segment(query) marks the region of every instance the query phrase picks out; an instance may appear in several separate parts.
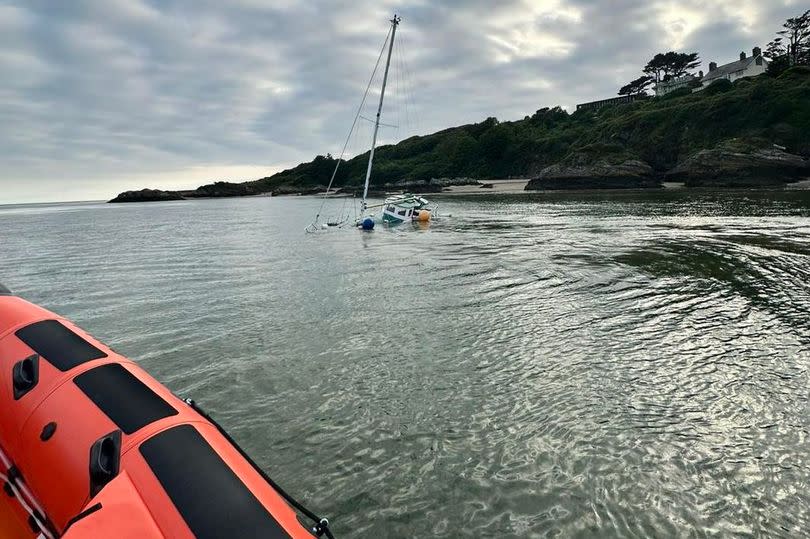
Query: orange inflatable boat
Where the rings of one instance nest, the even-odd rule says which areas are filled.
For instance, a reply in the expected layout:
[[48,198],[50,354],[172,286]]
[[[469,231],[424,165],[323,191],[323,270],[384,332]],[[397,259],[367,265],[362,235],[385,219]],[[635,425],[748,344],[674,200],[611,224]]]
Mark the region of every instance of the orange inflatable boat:
[[[323,535],[333,537],[327,523],[290,498],[244,453],[226,433],[190,400],[181,400],[136,365],[63,318],[15,296],[0,285],[0,481],[5,492],[0,494],[0,538],[192,538],[310,538]],[[312,528],[302,525],[304,517],[313,521]]]

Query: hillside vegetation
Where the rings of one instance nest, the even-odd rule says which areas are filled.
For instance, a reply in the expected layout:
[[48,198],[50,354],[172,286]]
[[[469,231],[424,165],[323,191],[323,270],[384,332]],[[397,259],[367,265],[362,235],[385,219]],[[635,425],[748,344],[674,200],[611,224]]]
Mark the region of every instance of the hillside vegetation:
[[[810,66],[794,66],[777,76],[767,75],[730,82],[722,79],[698,93],[685,88],[666,95],[594,110],[581,110],[571,114],[559,107],[541,109],[521,120],[501,122],[491,117],[479,123],[460,126],[424,136],[414,136],[394,145],[379,146],[375,155],[373,184],[376,189],[401,188],[422,192],[441,190],[448,178],[464,182],[512,177],[537,177],[543,171],[558,171],[558,177],[551,183],[539,179],[526,188],[542,188],[543,184],[565,189],[572,173],[589,168],[590,179],[579,188],[658,186],[665,173],[687,162],[700,151],[726,149],[715,154],[709,177],[686,179],[687,185],[736,185],[720,177],[741,174],[752,177],[744,185],[755,185],[760,170],[784,167],[785,155],[768,156],[773,162],[741,162],[729,148],[748,150],[780,147],[797,159],[810,157]],[[146,190],[121,192],[114,202],[129,202],[180,198],[310,193],[325,189],[337,162],[329,154],[268,177],[242,183],[214,182],[190,191],[169,192]],[[363,184],[368,152],[341,163],[333,187],[352,189]],[[778,175],[788,174],[793,182],[810,175],[807,159],[800,163],[790,162]],[[724,169],[716,163],[735,158],[739,168]],[[598,182],[601,172],[613,177],[612,182]],[[699,173],[706,177],[705,154],[701,159]]]
[[[570,114],[559,107],[541,109],[522,120],[500,122],[493,117],[479,123],[447,129],[430,135],[412,137],[394,145],[377,148],[374,175],[376,182],[389,184],[423,182],[442,177],[468,177],[482,180],[515,176],[530,176],[555,163],[575,161],[640,159],[662,173],[676,166],[679,161],[700,150],[709,149],[731,138],[785,146],[788,152],[810,157],[810,67],[795,67],[774,78],[767,75],[735,82],[721,81],[701,92],[679,91],[663,97],[606,107],[597,111],[580,111]],[[285,187],[304,189],[327,184],[337,161],[329,156],[318,156],[312,161],[247,184],[261,193]],[[335,181],[336,187],[362,184],[368,153],[342,163]]]

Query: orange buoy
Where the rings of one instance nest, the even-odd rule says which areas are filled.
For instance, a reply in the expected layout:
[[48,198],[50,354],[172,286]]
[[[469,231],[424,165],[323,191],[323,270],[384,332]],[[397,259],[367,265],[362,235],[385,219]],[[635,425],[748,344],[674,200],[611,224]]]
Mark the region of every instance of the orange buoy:
[[418,220],[422,222],[426,222],[430,221],[431,217],[431,215],[430,211],[426,210],[420,210],[418,216]]
[[99,537],[130,537],[134,539],[212,537],[274,537],[313,538],[313,534],[299,522],[297,513],[288,503],[289,497],[277,488],[224,431],[190,401],[180,400],[141,368],[58,315],[9,294],[0,286],[0,438],[0,478],[8,495],[0,495],[0,537],[81,539]]

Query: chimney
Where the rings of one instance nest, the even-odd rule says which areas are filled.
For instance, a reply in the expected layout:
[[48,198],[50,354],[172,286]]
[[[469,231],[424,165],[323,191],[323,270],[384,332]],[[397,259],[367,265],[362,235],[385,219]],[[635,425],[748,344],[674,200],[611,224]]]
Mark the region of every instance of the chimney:
[[745,60],[746,58],[746,54],[744,51],[740,53],[740,60]]
[[709,71],[710,73],[716,70],[717,69],[717,65],[716,62],[710,62],[709,65]]
[[754,47],[752,52],[754,57],[758,57],[761,56],[762,52],[760,47]]

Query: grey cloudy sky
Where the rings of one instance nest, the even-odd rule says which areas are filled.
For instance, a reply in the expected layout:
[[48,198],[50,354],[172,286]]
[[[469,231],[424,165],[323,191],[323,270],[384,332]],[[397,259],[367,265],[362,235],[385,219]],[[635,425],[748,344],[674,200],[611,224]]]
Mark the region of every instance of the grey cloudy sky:
[[338,153],[386,33],[388,19],[395,10],[403,16],[394,68],[407,67],[392,77],[401,98],[391,97],[399,129],[386,128],[385,142],[495,116],[502,120],[518,119],[544,106],[562,105],[570,109],[578,102],[614,95],[619,86],[640,75],[640,68],[656,51],[698,50],[706,66],[711,59],[723,64],[756,45],[765,46],[786,18],[805,10],[806,4],[788,0],[444,0],[389,1],[385,0],[69,0],[0,0],[0,202],[106,199],[125,189],[138,187],[188,188],[216,179],[254,179],[327,152]]

